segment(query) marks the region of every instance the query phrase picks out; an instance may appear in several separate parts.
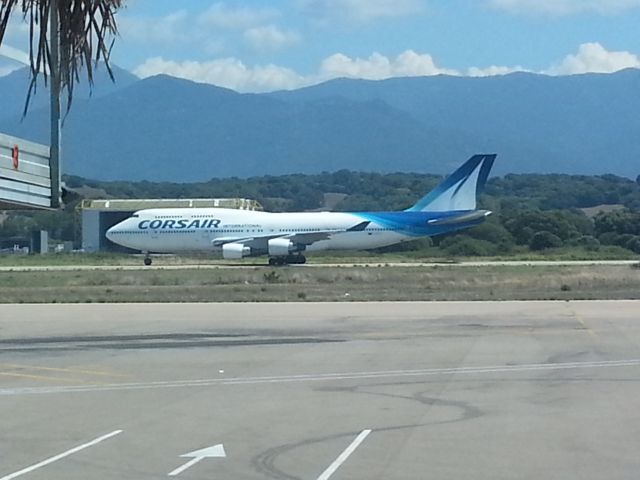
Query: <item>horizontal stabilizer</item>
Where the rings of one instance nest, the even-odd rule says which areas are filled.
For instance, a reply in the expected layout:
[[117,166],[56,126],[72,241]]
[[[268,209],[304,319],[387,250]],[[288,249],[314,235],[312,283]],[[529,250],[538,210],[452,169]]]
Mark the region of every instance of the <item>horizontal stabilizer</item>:
[[475,210],[477,197],[484,187],[496,156],[495,154],[484,154],[473,156],[428,194],[406,211],[426,211],[437,212],[471,210]]
[[435,225],[439,226],[446,225],[456,225],[474,221],[483,219],[491,214],[492,212],[488,210],[479,210],[466,213],[445,218],[433,219],[426,222],[430,225]]

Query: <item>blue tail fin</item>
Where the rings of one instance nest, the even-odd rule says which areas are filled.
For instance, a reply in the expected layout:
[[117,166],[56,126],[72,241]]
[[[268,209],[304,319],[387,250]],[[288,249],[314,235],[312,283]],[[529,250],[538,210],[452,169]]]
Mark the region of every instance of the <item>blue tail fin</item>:
[[448,211],[475,210],[477,196],[483,189],[496,156],[494,153],[473,156],[434,189],[406,211],[432,211],[437,212]]

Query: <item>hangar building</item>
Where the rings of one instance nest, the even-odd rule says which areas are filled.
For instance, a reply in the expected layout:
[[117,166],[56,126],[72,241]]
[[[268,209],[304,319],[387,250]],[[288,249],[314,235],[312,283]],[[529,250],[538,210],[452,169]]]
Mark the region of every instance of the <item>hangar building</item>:
[[131,216],[135,211],[153,208],[231,208],[245,210],[263,210],[262,206],[255,200],[240,198],[220,198],[218,199],[117,199],[95,200],[83,200],[80,205],[82,221],[82,249],[86,252],[108,251],[115,252],[131,252],[131,250],[113,243],[106,238],[105,233],[110,227]]

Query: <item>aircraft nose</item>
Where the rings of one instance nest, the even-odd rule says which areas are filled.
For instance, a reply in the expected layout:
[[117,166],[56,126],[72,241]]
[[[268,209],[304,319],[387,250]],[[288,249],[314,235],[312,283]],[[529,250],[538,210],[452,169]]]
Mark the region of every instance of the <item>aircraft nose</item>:
[[115,238],[119,229],[120,224],[116,224],[108,229],[105,234],[106,238],[111,241],[114,241]]

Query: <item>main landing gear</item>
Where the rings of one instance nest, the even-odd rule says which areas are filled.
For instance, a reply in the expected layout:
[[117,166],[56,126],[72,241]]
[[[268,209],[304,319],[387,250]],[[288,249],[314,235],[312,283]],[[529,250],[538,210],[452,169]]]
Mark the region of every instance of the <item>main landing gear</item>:
[[281,266],[291,264],[302,264],[306,263],[306,256],[299,254],[297,255],[292,255],[273,257],[269,257],[269,266]]
[[152,260],[149,253],[147,252],[145,252],[144,263],[145,266],[149,266],[152,264]]

